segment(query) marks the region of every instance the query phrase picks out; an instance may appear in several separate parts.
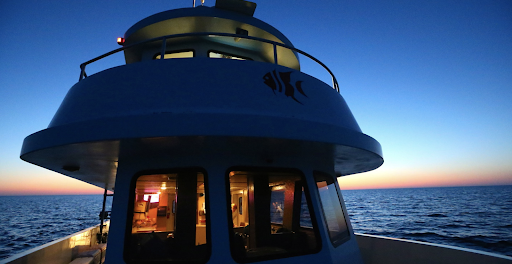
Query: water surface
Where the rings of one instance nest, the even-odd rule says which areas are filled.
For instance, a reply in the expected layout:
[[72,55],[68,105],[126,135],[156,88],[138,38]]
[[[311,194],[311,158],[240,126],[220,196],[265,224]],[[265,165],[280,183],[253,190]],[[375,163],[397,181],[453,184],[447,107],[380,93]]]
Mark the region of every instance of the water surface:
[[352,190],[342,191],[350,217],[355,232],[421,241],[463,247],[512,256],[512,186],[455,187],[364,190]]
[[[489,186],[481,187],[418,188],[414,189],[348,190],[342,192],[355,232],[421,241],[470,248],[512,256],[512,186]],[[0,260],[10,256],[74,233],[100,223],[98,215],[101,210],[103,195],[64,195],[62,196],[0,196]],[[107,210],[109,210],[112,197],[108,197]]]

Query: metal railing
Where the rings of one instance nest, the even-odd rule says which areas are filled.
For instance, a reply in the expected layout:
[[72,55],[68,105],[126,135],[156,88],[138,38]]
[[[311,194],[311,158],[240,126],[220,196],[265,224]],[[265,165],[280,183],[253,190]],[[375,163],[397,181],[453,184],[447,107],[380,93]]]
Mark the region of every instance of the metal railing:
[[160,55],[160,59],[164,59],[165,51],[166,51],[167,39],[171,39],[183,37],[190,37],[211,36],[240,38],[252,40],[270,44],[273,45],[274,64],[278,65],[277,46],[282,47],[303,55],[314,61],[321,66],[331,75],[332,81],[332,87],[339,93],[339,85],[332,71],[323,63],[311,55],[299,49],[277,42],[261,38],[243,35],[227,33],[209,32],[195,32],[193,33],[188,33],[169,35],[163,36],[142,41],[119,48],[106,53],[81,64],[80,67],[81,70],[79,80],[80,81],[88,76],[85,71],[86,66],[92,63],[124,50],[151,42],[162,41],[162,46]]

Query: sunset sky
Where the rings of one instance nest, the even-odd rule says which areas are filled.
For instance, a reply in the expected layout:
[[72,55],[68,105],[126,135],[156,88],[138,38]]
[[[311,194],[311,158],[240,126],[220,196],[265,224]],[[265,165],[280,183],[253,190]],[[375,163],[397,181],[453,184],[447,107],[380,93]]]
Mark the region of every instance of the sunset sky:
[[[512,0],[462,1],[449,0],[355,1],[279,1],[257,0],[256,17],[274,26],[289,38],[296,47],[309,53],[327,65],[337,77],[341,92],[364,133],[374,137],[382,145],[385,164],[375,171],[340,178],[341,189],[391,188],[443,186],[512,184]],[[191,7],[191,0],[112,1],[27,1],[1,0],[0,8],[0,195],[102,193],[101,189],[21,161],[19,155],[24,137],[47,127],[69,88],[78,80],[80,63],[119,47],[115,40],[136,22],[152,14],[174,8]],[[122,58],[115,57],[112,66],[122,64]],[[206,0],[206,6],[214,6],[214,0]]]

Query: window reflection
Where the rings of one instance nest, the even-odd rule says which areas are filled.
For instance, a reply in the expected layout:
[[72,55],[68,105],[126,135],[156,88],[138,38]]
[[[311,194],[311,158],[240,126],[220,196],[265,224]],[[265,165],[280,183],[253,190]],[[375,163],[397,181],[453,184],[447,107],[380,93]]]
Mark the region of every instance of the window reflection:
[[343,212],[335,183],[335,178],[327,174],[319,172],[315,172],[314,176],[316,181],[319,195],[325,220],[331,241],[334,246],[338,246],[344,242],[349,238],[349,233]]
[[264,171],[249,171],[242,170],[229,172],[230,202],[230,214],[232,218],[232,232],[231,249],[233,258],[239,262],[246,262],[313,253],[318,250],[318,237],[311,217],[310,208],[305,190],[306,183],[302,175],[296,172]]
[[221,58],[237,60],[250,60],[252,59],[240,56],[230,54],[214,51],[210,51],[208,54],[210,58]]

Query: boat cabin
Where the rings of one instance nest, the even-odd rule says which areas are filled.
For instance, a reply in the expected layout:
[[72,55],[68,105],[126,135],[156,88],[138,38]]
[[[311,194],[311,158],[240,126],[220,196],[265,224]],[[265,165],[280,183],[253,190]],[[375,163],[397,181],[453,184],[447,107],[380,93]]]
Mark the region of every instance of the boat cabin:
[[[339,91],[338,85],[330,70],[318,60],[297,48],[278,30],[253,16],[256,4],[238,0],[218,0],[214,7],[200,7],[171,10],[148,17],[133,25],[119,41],[121,48],[82,64],[79,82],[71,88],[48,128],[28,136],[25,140],[21,156],[24,160],[114,192],[107,248],[107,263],[250,263],[254,262],[283,263],[363,263],[358,248],[336,177],[373,170],[383,163],[379,142],[362,132]],[[124,52],[126,64],[87,76],[86,66],[117,52]],[[300,71],[299,57],[321,65],[332,77],[333,83],[329,84]]]
[[139,43],[140,44],[124,50],[127,64],[156,59],[189,58],[197,57],[206,58],[225,58],[239,60],[249,60],[262,62],[273,63],[277,60],[277,64],[285,66],[293,69],[300,70],[298,55],[295,51],[281,46],[274,47],[273,42],[293,46],[285,36],[274,28],[263,22],[252,17],[256,7],[255,3],[248,2],[222,0],[217,2],[215,8],[200,6],[192,9],[188,8],[172,10],[156,14],[140,21],[130,28],[119,42],[123,47]]
[[[310,192],[304,175],[300,170],[257,167],[246,168],[230,168],[224,177],[226,192],[225,207],[229,209],[226,217],[229,242],[231,255],[236,261],[241,263],[296,256],[317,253],[321,248],[321,240],[311,198],[311,193],[319,195],[322,213],[329,230],[329,237],[331,244],[338,246],[350,239],[350,234],[333,177],[325,173],[319,172],[314,173],[316,188]],[[170,260],[207,262],[211,253],[211,228],[208,210],[210,201],[207,186],[208,178],[206,170],[196,168],[154,173],[143,173],[135,177],[135,193],[133,197],[133,215],[127,241],[126,258],[134,261],[161,260]]]

